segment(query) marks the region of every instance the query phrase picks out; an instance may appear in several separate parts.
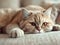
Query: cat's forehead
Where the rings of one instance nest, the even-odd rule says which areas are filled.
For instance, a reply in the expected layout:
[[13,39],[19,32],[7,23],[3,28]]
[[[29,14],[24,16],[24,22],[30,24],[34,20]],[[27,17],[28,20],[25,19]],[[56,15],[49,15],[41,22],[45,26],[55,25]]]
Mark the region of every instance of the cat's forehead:
[[43,22],[46,22],[52,19],[48,18],[50,17],[48,16],[43,13],[33,13],[31,14],[30,15],[27,20],[31,20],[32,21],[36,20],[39,21],[39,20]]
[[46,19],[50,17],[48,16],[43,13],[38,12],[34,12],[30,14],[29,17],[32,18],[37,18],[35,19],[39,18],[44,19],[45,18]]
[[36,10],[31,11],[33,10],[29,10],[28,12],[34,14],[39,14],[44,12]]
[[33,14],[32,12],[32,16],[43,18],[48,18],[47,14],[46,16],[42,11],[42,13],[38,12],[34,12]]

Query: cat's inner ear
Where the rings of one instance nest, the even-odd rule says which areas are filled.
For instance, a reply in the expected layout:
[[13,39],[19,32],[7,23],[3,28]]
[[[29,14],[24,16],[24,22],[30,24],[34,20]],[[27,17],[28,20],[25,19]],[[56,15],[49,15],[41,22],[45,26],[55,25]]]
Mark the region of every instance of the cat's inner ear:
[[25,17],[29,16],[29,12],[30,13],[27,9],[23,8],[22,7],[23,16]]
[[47,9],[44,13],[46,15],[50,17],[52,9],[51,7]]

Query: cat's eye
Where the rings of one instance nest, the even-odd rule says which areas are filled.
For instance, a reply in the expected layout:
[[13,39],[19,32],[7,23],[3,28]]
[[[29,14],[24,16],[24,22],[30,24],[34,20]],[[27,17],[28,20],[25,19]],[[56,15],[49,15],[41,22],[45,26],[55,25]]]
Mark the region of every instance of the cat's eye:
[[43,25],[46,25],[44,26],[48,25],[48,22],[44,22]]
[[37,25],[33,22],[30,22],[31,25],[35,26]]

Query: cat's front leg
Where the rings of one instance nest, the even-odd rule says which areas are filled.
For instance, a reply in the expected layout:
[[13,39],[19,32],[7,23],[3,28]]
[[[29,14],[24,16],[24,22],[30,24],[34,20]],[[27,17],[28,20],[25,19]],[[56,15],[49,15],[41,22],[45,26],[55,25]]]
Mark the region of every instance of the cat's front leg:
[[18,25],[13,24],[15,25],[11,24],[9,24],[6,28],[6,32],[8,33],[9,37],[15,38],[19,37],[24,36],[24,31],[19,28]]
[[16,38],[19,37],[24,36],[24,34],[23,30],[22,30],[19,28],[16,27],[10,30],[12,31],[9,32],[9,36],[12,37]]

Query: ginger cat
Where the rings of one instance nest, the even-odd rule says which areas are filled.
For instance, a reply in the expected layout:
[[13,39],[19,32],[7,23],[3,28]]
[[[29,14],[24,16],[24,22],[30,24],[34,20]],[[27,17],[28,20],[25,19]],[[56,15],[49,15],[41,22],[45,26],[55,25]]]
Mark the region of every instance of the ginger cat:
[[[56,25],[51,18],[51,14],[52,8],[47,9],[44,13],[42,10],[42,13],[40,9],[39,11],[37,10],[33,11],[32,9],[31,12],[29,8],[29,10],[26,8],[22,9],[22,12],[19,13],[11,22],[11,23],[6,26],[5,27],[7,35],[8,33],[10,37],[19,37],[24,36],[24,33],[40,33],[52,31],[52,30],[54,26],[57,27],[55,26],[59,27],[58,30],[60,30],[60,25]],[[22,15],[22,16],[21,17],[21,15]]]
[[[23,23],[25,24],[27,24],[27,23],[24,23],[25,21],[24,20],[27,19],[29,17],[30,12],[32,12],[34,14],[34,13],[40,13],[46,10],[43,8],[39,6],[28,6],[22,9],[22,12],[21,12],[16,16],[14,18],[11,23],[6,26],[5,29],[6,29],[6,31],[9,34],[9,36],[11,36],[11,37],[20,37],[20,36],[23,36],[25,32],[25,29],[23,27],[21,27],[21,25],[23,26],[23,24],[21,24],[22,21],[24,21]],[[28,33],[32,33],[33,31],[31,32],[28,31]],[[21,16],[23,12],[23,16]],[[29,11],[29,13],[26,12]],[[38,9],[37,7],[39,7]],[[27,29],[27,26],[26,26]],[[23,17],[21,18],[21,17]],[[23,20],[22,19],[23,18]],[[18,30],[20,30],[18,31]],[[28,8],[29,8],[29,9]],[[31,11],[30,11],[31,10]],[[39,10],[39,11],[38,11]],[[22,20],[22,21],[21,21]],[[21,29],[20,29],[21,28]],[[23,29],[22,28],[23,28]],[[29,29],[30,30],[30,29]],[[23,31],[24,31],[24,32]],[[17,36],[16,36],[17,35]]]

